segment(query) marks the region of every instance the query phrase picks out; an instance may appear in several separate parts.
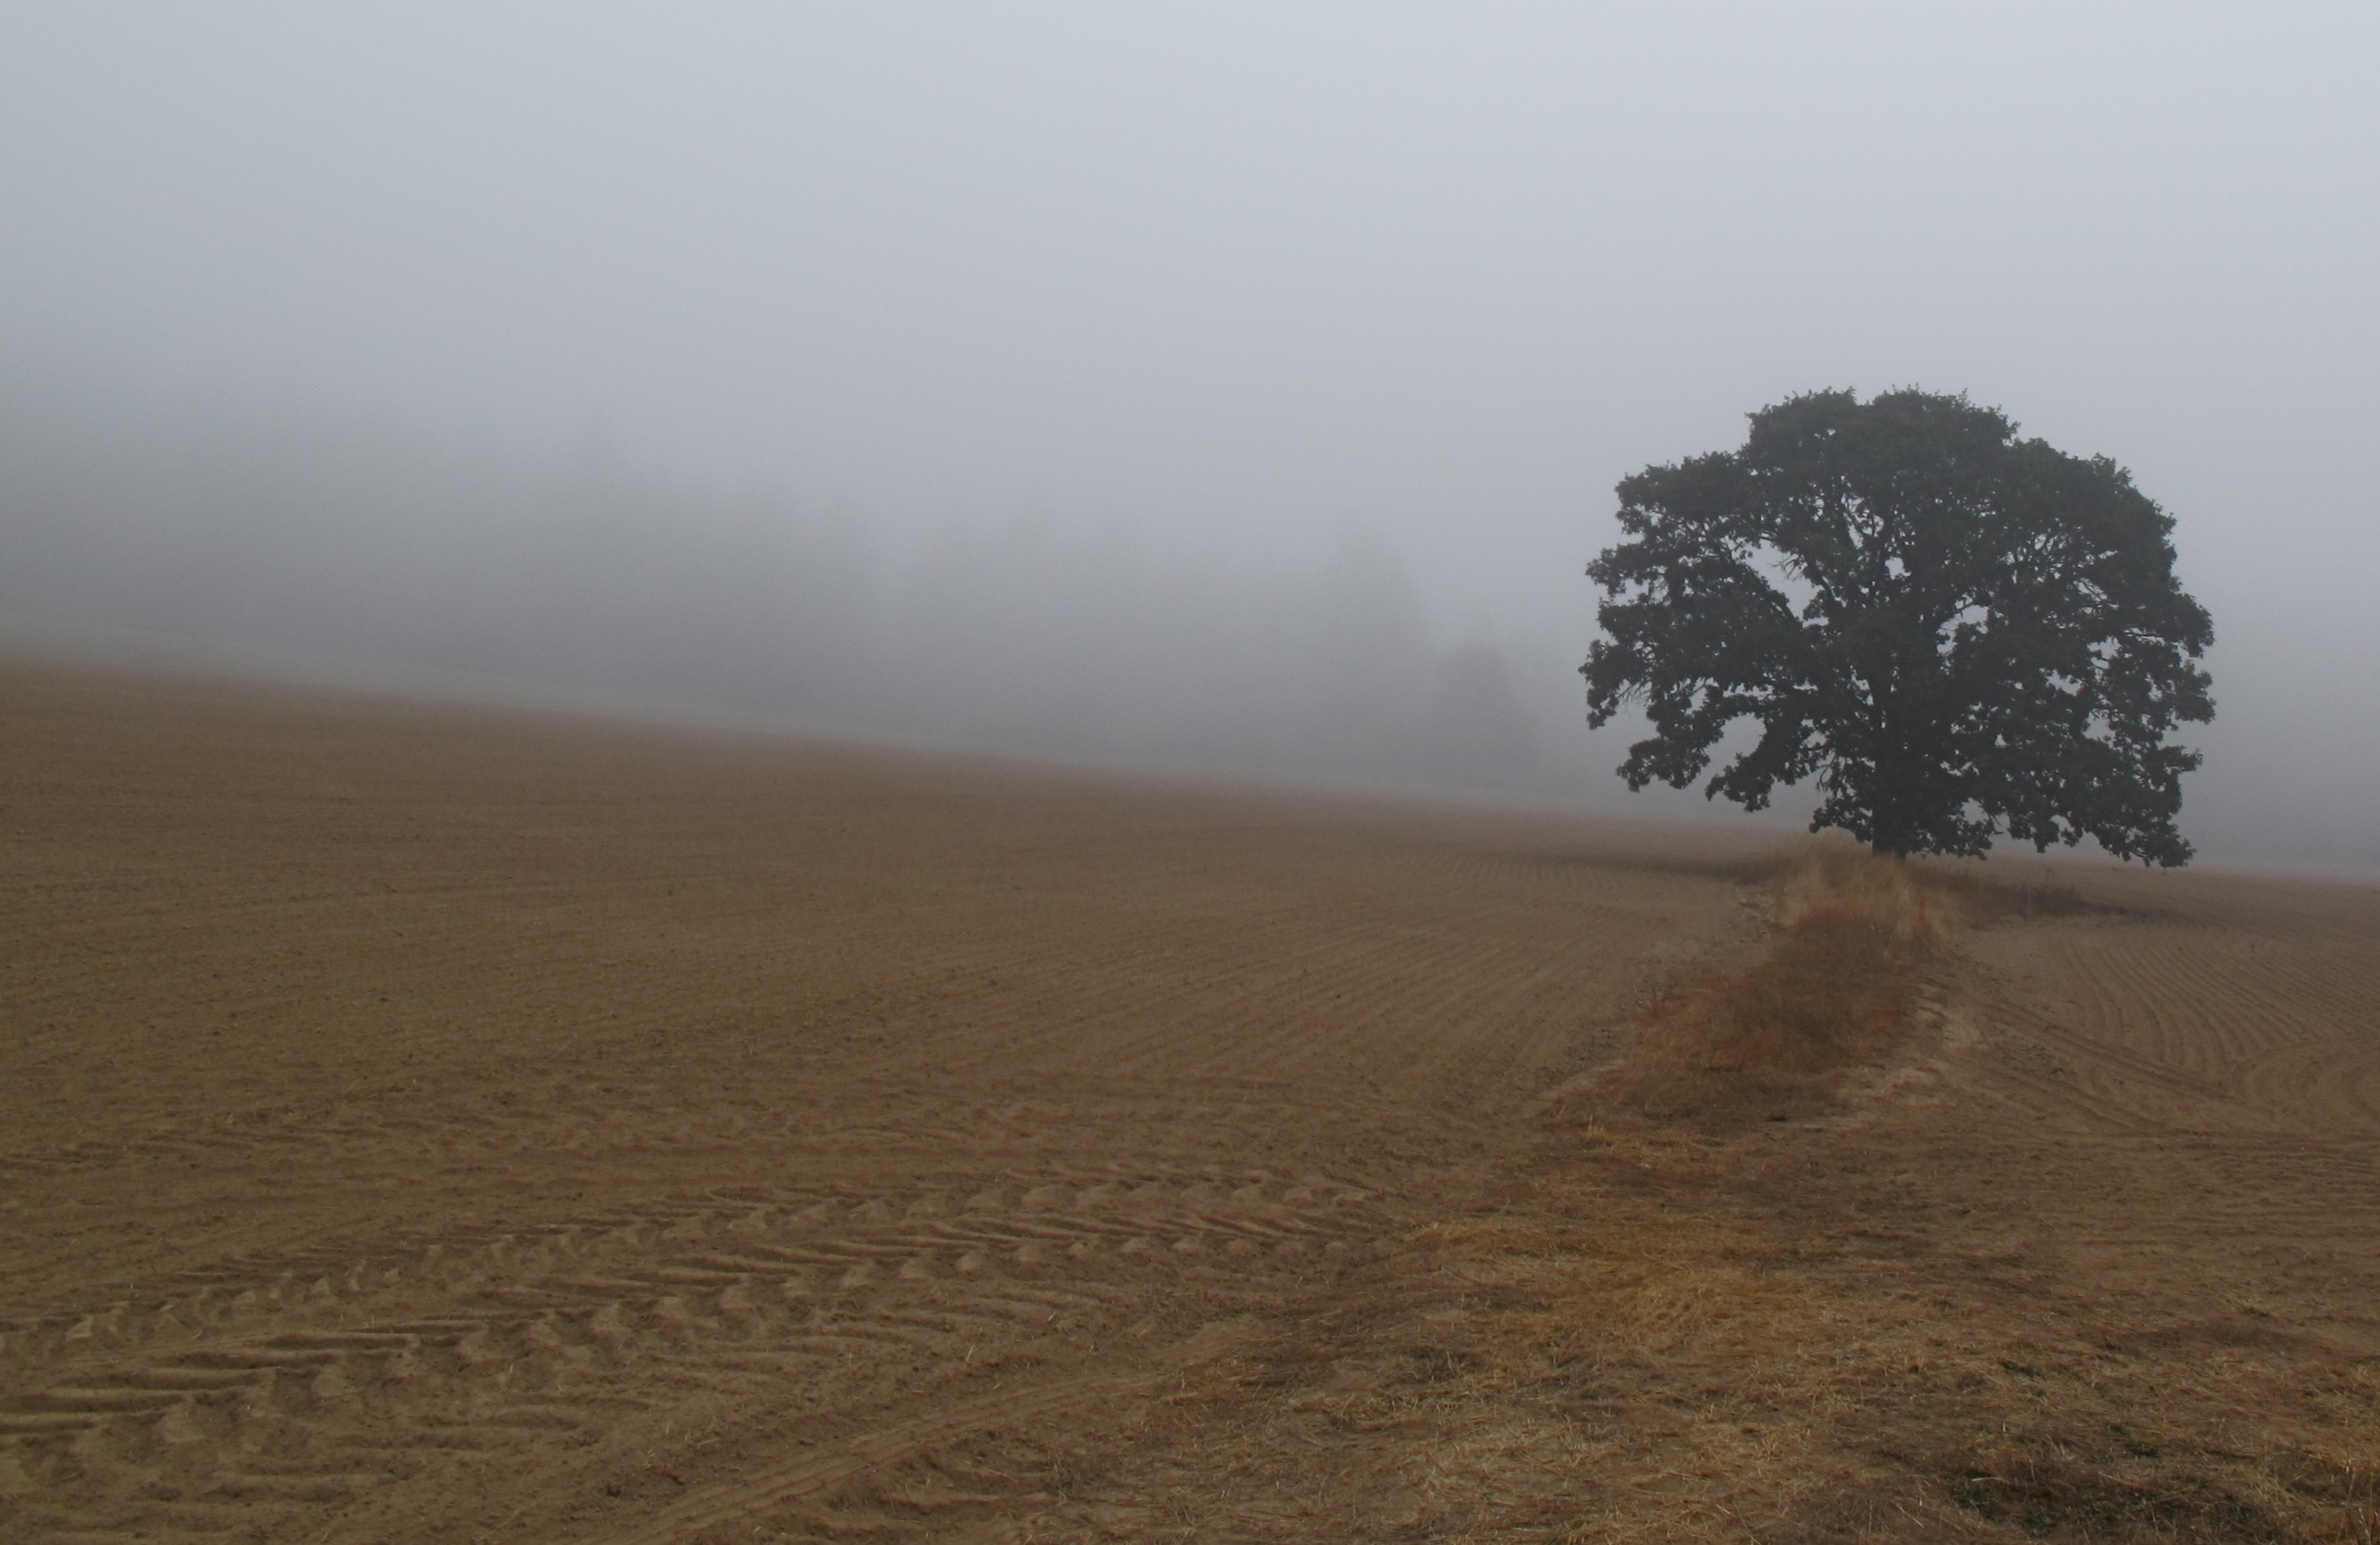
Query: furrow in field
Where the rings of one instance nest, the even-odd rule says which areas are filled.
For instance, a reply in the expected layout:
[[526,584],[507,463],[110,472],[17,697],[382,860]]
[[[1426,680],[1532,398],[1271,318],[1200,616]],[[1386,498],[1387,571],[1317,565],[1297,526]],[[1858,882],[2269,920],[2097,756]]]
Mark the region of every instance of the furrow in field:
[[629,1527],[594,1537],[614,1545],[673,1545],[712,1528],[749,1521],[864,1474],[900,1464],[935,1444],[970,1433],[1030,1423],[1065,1408],[1108,1395],[1149,1388],[1173,1370],[1163,1362],[1046,1381],[1025,1388],[1005,1388],[975,1399],[947,1403],[929,1413],[886,1424],[852,1439],[807,1450],[793,1459],[759,1467],[734,1482],[710,1486]]
[[[1039,992],[986,1002],[981,1021],[921,1047],[920,1055],[948,1056],[972,1066],[1052,1062],[1072,1070],[1084,1052],[1092,1052],[1101,1070],[1116,1069],[1133,1048],[1154,1041],[1178,1056],[1186,1048],[1179,1040],[1186,1026],[1228,1022],[1234,1008],[1301,1001],[1376,960],[1411,948],[1402,929],[1317,929],[1310,922],[1219,944],[1211,959],[1143,967],[1106,991],[1083,991],[1071,972],[1058,972]],[[1114,964],[1089,966],[1094,980]],[[1274,1058],[1289,1056],[1293,1048],[1275,1047]],[[1201,1052],[1216,1049],[1204,1039],[1195,1043]]]
[[2301,948],[2197,929],[2134,925],[2067,930],[2034,939],[1986,941],[1985,949],[2016,981],[2014,994],[2064,1060],[2068,1074],[2107,1106],[2126,1106],[2142,1117],[2243,1129],[2274,1125],[2314,1131],[2371,1122],[2374,1068],[2380,1068],[2380,1042],[2369,1033],[2380,999],[2366,1001],[2368,970],[2307,958]]
[[944,1184],[885,1191],[831,1186],[792,1191],[748,1186],[662,1209],[589,1214],[545,1227],[444,1237],[361,1259],[319,1253],[238,1262],[91,1307],[0,1322],[0,1352],[18,1358],[190,1335],[212,1324],[257,1322],[285,1311],[306,1315],[393,1284],[529,1274],[561,1261],[631,1259],[686,1249],[727,1249],[768,1244],[776,1249],[842,1249],[852,1259],[883,1256],[947,1237],[955,1249],[983,1232],[1019,1231],[1018,1242],[1069,1242],[1074,1230],[1099,1236],[1172,1229],[1184,1236],[1222,1232],[1298,1238],[1339,1233],[1371,1193],[1318,1172],[1293,1177],[1244,1170],[1111,1165],[1093,1173],[1071,1168],[957,1177]]
[[[326,1275],[298,1285],[319,1262],[261,1273],[261,1285],[219,1285],[220,1313],[186,1298],[151,1310],[148,1327],[177,1310],[197,1323],[148,1360],[90,1355],[143,1339],[129,1323],[89,1330],[59,1347],[74,1375],[19,1391],[0,1412],[0,1440],[23,1507],[119,1527],[134,1523],[140,1497],[158,1492],[332,1505],[397,1479],[459,1483],[455,1434],[468,1430],[522,1462],[611,1432],[663,1382],[662,1408],[751,1394],[752,1359],[816,1385],[856,1381],[923,1378],[923,1368],[993,1366],[1017,1343],[1052,1333],[1092,1333],[1150,1276],[1275,1270],[1298,1273],[1378,1225],[1360,1206],[1318,1201],[1310,1187],[1248,1183],[1232,1191],[1192,1178],[1079,1188],[1048,1180],[1025,1191],[1061,1207],[1025,1210],[978,1191],[968,1213],[930,1194],[842,1200],[844,1223],[877,1212],[902,1215],[873,1230],[805,1236],[795,1225],[820,1204],[784,1212],[702,1208],[590,1221],[545,1240],[465,1241],[431,1247],[403,1264],[355,1262],[344,1298]],[[239,1457],[259,1450],[278,1454],[283,1472],[265,1489]]]

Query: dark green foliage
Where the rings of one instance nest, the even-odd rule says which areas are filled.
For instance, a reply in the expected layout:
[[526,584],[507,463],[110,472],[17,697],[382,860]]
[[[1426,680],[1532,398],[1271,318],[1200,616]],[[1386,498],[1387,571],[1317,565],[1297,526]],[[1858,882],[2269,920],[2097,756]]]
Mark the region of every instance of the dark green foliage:
[[1851,391],[1812,392],[1759,411],[1743,449],[1646,469],[1618,485],[1624,539],[1588,568],[1606,596],[1585,674],[1593,726],[1640,701],[1654,730],[1619,769],[1632,789],[1693,781],[1732,721],[1757,720],[1759,742],[1709,778],[1705,792],[1764,809],[1777,786],[1815,775],[1823,796],[1811,828],[1842,827],[1882,852],[1982,853],[2000,831],[2042,848],[2091,836],[2119,856],[2179,866],[2192,851],[2176,830],[2180,776],[2199,764],[2198,753],[2165,743],[2177,723],[2212,719],[2209,677],[2196,663],[2213,640],[2210,618],[2175,580],[2169,519],[2111,460],[2065,455],[1966,398],[1900,390],[1861,404]]

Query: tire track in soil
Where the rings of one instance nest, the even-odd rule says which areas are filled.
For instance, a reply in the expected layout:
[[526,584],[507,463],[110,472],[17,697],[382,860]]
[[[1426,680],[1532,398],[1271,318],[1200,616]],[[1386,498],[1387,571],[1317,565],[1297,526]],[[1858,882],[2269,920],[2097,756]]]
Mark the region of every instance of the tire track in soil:
[[[1038,1175],[962,1199],[931,1192],[773,1196],[582,1220],[540,1237],[436,1242],[407,1256],[278,1261],[164,1301],[111,1305],[67,1324],[37,1327],[47,1380],[17,1378],[0,1415],[0,1472],[80,1527],[135,1528],[154,1539],[200,1527],[225,1505],[287,1511],[351,1504],[363,1492],[395,1482],[437,1491],[463,1484],[464,1454],[503,1452],[513,1466],[622,1431],[659,1370],[673,1374],[672,1406],[832,1364],[845,1382],[878,1382],[884,1364],[990,1360],[1058,1322],[1077,1333],[1106,1324],[1148,1278],[1302,1273],[1371,1241],[1383,1222],[1358,1189],[1333,1182],[1143,1171],[1119,1176]],[[36,1508],[19,1521],[38,1532],[45,1521]]]
[[[847,1444],[825,1445],[788,1462],[764,1467],[732,1482],[707,1487],[632,1528],[600,1539],[607,1545],[671,1545],[711,1527],[745,1521],[920,1455],[940,1443],[990,1430],[1026,1424],[1102,1396],[1147,1391],[1212,1358],[1231,1344],[1235,1326],[1224,1322],[1132,1369],[1077,1375],[971,1400],[947,1403],[923,1416],[882,1423]],[[963,1499],[937,1498],[920,1511]]]

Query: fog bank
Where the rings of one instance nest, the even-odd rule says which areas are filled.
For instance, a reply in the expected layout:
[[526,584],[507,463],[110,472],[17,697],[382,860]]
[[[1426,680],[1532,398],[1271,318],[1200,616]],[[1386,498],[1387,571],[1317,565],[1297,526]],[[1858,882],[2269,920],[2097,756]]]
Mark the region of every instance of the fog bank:
[[897,735],[1037,754],[1156,766],[1548,792],[1579,785],[1583,769],[1554,757],[1500,641],[1439,636],[1402,560],[1382,539],[1354,532],[1312,564],[1259,570],[1223,553],[1046,519],[926,530],[898,541],[779,490],[725,494],[646,469],[600,441],[566,462],[526,468],[494,453],[366,430],[269,427],[188,405],[140,412],[20,387],[0,401],[0,611],[28,623],[141,628],[163,635],[504,679],[671,705],[738,710],[815,730]]
[[2376,513],[2366,442],[2380,414],[2379,11],[2366,6],[1883,5],[1464,6],[1380,0],[1163,7],[894,0],[855,7],[498,0],[354,8],[255,0],[175,8],[18,0],[0,27],[0,605],[15,611],[734,706],[816,725],[1122,760],[1516,789],[1661,811],[1701,802],[1618,788],[1627,729],[1585,732],[1574,670],[1595,632],[1585,563],[1615,539],[1610,489],[1638,468],[1739,444],[1745,413],[1813,388],[1964,390],[2067,453],[2113,457],[2175,516],[2180,580],[2214,614],[2216,704],[2180,823],[2205,857],[2380,865]]
[[[566,456],[533,462],[481,445],[316,416],[275,421],[189,402],[18,381],[0,389],[0,619],[22,627],[132,628],[161,637],[480,678],[666,708],[733,710],[807,731],[881,736],[1102,763],[1548,797],[1647,814],[1743,818],[1691,791],[1628,793],[1611,773],[1641,724],[1587,731],[1576,669],[1595,598],[1583,576],[1564,614],[1513,613],[1504,630],[1450,627],[1393,542],[1354,528],[1302,561],[1124,525],[1045,516],[897,527],[765,485],[730,493],[647,464],[600,434]],[[2373,735],[2366,702],[2344,699],[2325,729],[2290,720],[2322,674],[2252,648],[2217,660],[2217,725],[2188,728],[2211,762],[2187,781],[2183,828],[2211,859],[2362,869],[2380,864],[2380,835],[2355,763],[2288,752],[2326,732],[2342,751]],[[1767,823],[1790,832],[1815,798],[1787,790]]]

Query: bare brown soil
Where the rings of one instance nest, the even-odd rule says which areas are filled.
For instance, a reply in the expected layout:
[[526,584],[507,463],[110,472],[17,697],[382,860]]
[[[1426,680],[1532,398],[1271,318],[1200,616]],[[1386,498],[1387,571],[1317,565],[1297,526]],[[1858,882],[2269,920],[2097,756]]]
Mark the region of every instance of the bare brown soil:
[[[2074,867],[1945,874],[1966,921],[1914,954],[1802,953],[1763,842],[1701,831],[1236,791],[973,761],[28,666],[0,670],[0,1539],[14,1540],[1475,1539],[2380,1539],[2380,894],[2369,888]],[[1742,1006],[1801,983],[1869,1006],[1788,1080],[1740,1080],[1774,1018]],[[1730,1098],[1645,1098],[1657,1064],[1726,1083]],[[1685,1062],[1645,1042],[1689,1022],[1705,1040]]]

